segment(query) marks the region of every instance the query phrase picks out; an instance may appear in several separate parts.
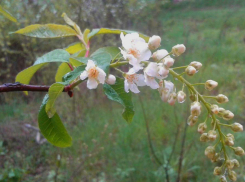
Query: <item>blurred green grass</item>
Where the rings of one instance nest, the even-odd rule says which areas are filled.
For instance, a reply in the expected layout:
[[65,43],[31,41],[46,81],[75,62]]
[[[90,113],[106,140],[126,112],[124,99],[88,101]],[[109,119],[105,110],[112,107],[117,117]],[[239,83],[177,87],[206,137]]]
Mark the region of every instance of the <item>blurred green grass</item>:
[[[23,124],[27,123],[37,126],[37,114],[41,101],[36,99],[30,102],[24,100],[10,101],[6,104],[0,104],[0,113],[1,121],[0,126],[1,140],[7,142],[0,147],[1,154],[0,160],[3,171],[0,175],[8,174],[20,174],[19,181],[55,181],[55,177],[60,181],[139,181],[164,181],[165,175],[163,167],[159,168],[151,155],[147,138],[145,122],[138,96],[134,96],[136,114],[132,123],[127,125],[121,116],[122,109],[119,105],[108,100],[102,93],[101,89],[94,91],[85,91],[85,86],[81,86],[80,91],[75,91],[74,98],[70,99],[64,93],[56,105],[57,110],[73,138],[73,146],[66,149],[61,149],[54,147],[47,143],[40,145],[35,143],[36,132],[25,128]],[[244,95],[245,67],[243,63],[245,59],[244,49],[245,37],[245,23],[244,19],[245,11],[245,6],[235,7],[221,7],[197,9],[185,8],[160,12],[159,17],[162,24],[162,48],[169,50],[174,44],[184,43],[187,48],[186,53],[177,59],[175,66],[186,65],[192,61],[199,61],[203,63],[203,67],[197,75],[192,78],[187,78],[192,82],[203,82],[209,79],[219,81],[219,87],[210,93],[214,95],[222,93],[228,96],[231,101],[223,106],[235,113],[234,121],[244,124]],[[179,156],[185,123],[189,113],[189,103],[177,104],[173,107],[161,101],[158,93],[147,88],[142,88],[141,96],[143,100],[143,106],[146,111],[146,118],[149,122],[152,141],[157,155],[165,164],[173,148],[174,138],[177,132],[177,145],[169,167],[169,173],[172,181],[176,178],[177,174]],[[181,181],[186,182],[196,182],[219,181],[212,173],[216,164],[212,164],[204,155],[204,151],[208,144],[200,143],[196,124],[193,128],[188,126]],[[243,133],[234,134],[237,139],[235,144],[245,148],[244,142],[245,137]],[[236,169],[238,176],[238,181],[245,181],[244,168]],[[176,81],[169,77],[176,85],[178,90],[183,87]],[[13,98],[17,98],[23,93],[11,93]],[[200,85],[201,94],[209,94]],[[244,158],[237,158],[241,162],[241,166],[245,165]],[[61,156],[60,165],[57,159],[57,155]],[[31,93],[29,97],[35,97],[36,93]],[[200,120],[204,120],[204,115]],[[231,156],[235,157],[230,151]]]

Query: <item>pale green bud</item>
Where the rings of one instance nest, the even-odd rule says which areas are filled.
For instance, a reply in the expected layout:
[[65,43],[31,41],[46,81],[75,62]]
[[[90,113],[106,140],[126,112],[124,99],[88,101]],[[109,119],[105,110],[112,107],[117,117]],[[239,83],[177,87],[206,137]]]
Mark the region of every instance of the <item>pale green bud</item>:
[[152,35],[154,36],[150,37],[148,44],[148,46],[150,50],[154,50],[158,48],[159,46],[160,48],[161,38],[160,36]]
[[189,126],[193,126],[196,122],[197,124],[198,118],[197,116],[190,115],[188,118],[187,122]]
[[198,126],[198,131],[200,134],[204,133],[207,128],[207,126],[205,122],[204,123],[200,123]]
[[211,129],[208,133],[208,137],[210,141],[215,141],[217,137],[217,135],[216,131],[212,130]]
[[233,169],[234,166],[234,162],[231,160],[227,160],[226,163],[226,167],[229,169]]
[[215,147],[213,146],[208,146],[205,150],[205,154],[209,159],[213,159],[215,155]]
[[209,90],[210,91],[214,89],[214,88],[218,86],[218,82],[211,80],[207,80],[205,84],[205,89]]
[[212,104],[210,108],[211,110],[214,114],[218,114],[219,112],[219,106],[214,104],[213,105]]
[[226,177],[225,176],[221,176],[220,178],[220,182],[227,182]]
[[230,180],[235,181],[237,180],[237,173],[236,175],[235,171],[230,170],[229,169],[228,176],[230,179]]
[[222,94],[220,94],[216,96],[216,101],[221,104],[224,103],[228,102],[229,101],[228,97]]
[[233,141],[235,140],[234,134],[233,136],[231,133],[229,133],[225,136],[230,137],[234,140]]
[[232,162],[233,160],[234,166],[235,168],[240,167],[240,165],[237,159],[233,159]]
[[241,156],[245,155],[245,154],[244,150],[240,147],[236,147],[235,149],[234,147],[234,153],[239,156]]
[[225,120],[229,120],[233,118],[234,116],[234,115],[231,111],[227,110],[223,113],[223,119]]
[[196,69],[192,66],[188,66],[185,70],[185,71],[188,76],[192,76],[196,73]]
[[220,159],[220,154],[219,153],[215,153],[215,155],[211,160],[213,163],[218,162]]
[[215,167],[214,170],[213,174],[216,175],[221,175],[222,173],[222,167]]
[[183,91],[179,91],[177,94],[177,97],[178,103],[183,103],[186,99],[186,95]]
[[199,116],[201,113],[202,106],[201,105],[199,102],[196,101],[192,103],[191,106],[190,111],[191,109],[191,115],[195,116]]
[[224,108],[220,108],[219,106],[219,112],[216,114],[220,117],[223,117],[223,115],[226,110]]
[[183,44],[178,44],[173,47],[172,48],[172,52],[175,56],[179,56],[185,52],[186,48]]
[[195,61],[194,61],[190,63],[189,66],[193,66],[196,70],[198,70],[202,67],[202,63]]
[[225,140],[225,144],[228,146],[233,146],[234,145],[234,141],[232,137],[226,137]]
[[239,123],[234,123],[231,125],[231,129],[235,132],[242,132],[243,130],[243,125],[242,125]]
[[200,137],[200,141],[202,142],[206,142],[209,141],[208,134],[207,133],[203,133]]

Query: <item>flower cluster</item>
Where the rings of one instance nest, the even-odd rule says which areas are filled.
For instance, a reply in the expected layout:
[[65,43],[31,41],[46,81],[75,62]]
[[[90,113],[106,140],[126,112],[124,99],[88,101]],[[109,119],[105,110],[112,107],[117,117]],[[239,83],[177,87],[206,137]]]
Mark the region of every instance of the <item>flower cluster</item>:
[[[167,102],[171,105],[173,105],[177,102],[182,104],[186,99],[186,94],[183,90],[187,87],[190,94],[190,99],[192,102],[190,108],[190,115],[188,118],[187,122],[189,126],[193,126],[199,121],[199,117],[202,113],[205,107],[207,111],[206,121],[199,123],[197,130],[201,135],[199,140],[202,142],[211,142],[216,141],[216,144],[208,146],[205,151],[205,155],[213,162],[223,161],[223,165],[214,169],[214,175],[218,175],[220,177],[220,181],[225,182],[227,175],[230,180],[235,181],[237,180],[236,173],[232,169],[239,166],[239,162],[235,159],[230,159],[227,154],[227,147],[233,150],[236,155],[241,156],[245,154],[244,150],[240,147],[233,147],[235,138],[231,133],[225,134],[221,131],[221,127],[227,127],[235,132],[239,132],[243,131],[243,127],[240,123],[226,124],[222,123],[216,118],[218,117],[224,120],[230,120],[235,116],[232,112],[223,108],[218,105],[207,102],[206,99],[213,99],[219,104],[225,103],[229,101],[228,97],[222,94],[218,94],[217,96],[208,96],[202,95],[196,90],[195,86],[200,85],[204,85],[204,88],[209,92],[218,86],[217,82],[213,80],[208,80],[204,83],[200,83],[192,84],[184,79],[184,75],[191,76],[195,75],[200,70],[202,66],[201,62],[193,61],[188,65],[180,67],[171,68],[174,64],[175,60],[170,56],[179,56],[184,53],[186,49],[182,43],[172,47],[171,53],[164,49],[155,50],[160,47],[161,39],[160,37],[155,35],[150,38],[148,43],[136,33],[126,34],[121,33],[120,37],[122,41],[122,48],[119,48],[123,58],[125,59],[124,63],[129,65],[129,71],[125,73],[116,68],[116,70],[120,72],[124,78],[124,88],[125,92],[140,93],[138,86],[148,86],[152,89],[158,89],[161,98],[163,102]],[[106,78],[106,73],[100,68],[92,60],[88,60],[87,66],[85,70],[80,76],[81,80],[88,78],[87,85],[88,89],[93,89],[97,87],[99,83],[115,84],[116,79],[114,75],[108,75]],[[177,80],[183,83],[182,90],[177,92],[174,84],[170,81],[165,80],[170,74]],[[184,72],[178,74],[173,70],[184,69]],[[221,144],[221,150],[217,149],[218,144]],[[120,59],[116,62],[120,64]],[[209,120],[211,124],[207,124]],[[210,125],[211,127],[207,132]]]

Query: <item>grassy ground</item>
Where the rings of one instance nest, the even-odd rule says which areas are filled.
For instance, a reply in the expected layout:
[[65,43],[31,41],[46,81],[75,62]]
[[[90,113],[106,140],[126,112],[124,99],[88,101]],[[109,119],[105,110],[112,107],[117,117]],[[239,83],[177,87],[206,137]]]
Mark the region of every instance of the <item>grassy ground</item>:
[[[58,101],[57,109],[73,138],[73,146],[66,149],[61,149],[54,147],[47,143],[40,145],[35,143],[36,132],[23,126],[27,123],[37,127],[37,113],[41,102],[35,99],[31,102],[16,100],[0,106],[0,115],[1,119],[0,128],[1,135],[0,152],[0,164],[2,169],[0,175],[7,175],[9,179],[24,181],[90,181],[94,182],[115,181],[128,181],[132,182],[143,181],[164,181],[165,177],[164,169],[156,164],[150,152],[145,125],[145,118],[149,123],[152,141],[157,156],[166,164],[172,150],[174,141],[177,135],[176,147],[169,168],[169,173],[172,182],[177,175],[179,157],[186,119],[189,114],[189,103],[179,104],[173,107],[161,102],[158,93],[145,88],[140,95],[145,109],[146,119],[143,113],[142,106],[137,95],[134,96],[136,114],[132,124],[125,123],[121,117],[122,107],[106,99],[100,90],[83,93],[84,86],[80,91],[76,91],[74,99],[69,99],[66,94]],[[195,60],[203,63],[203,68],[195,77],[190,79],[193,82],[200,82],[212,79],[219,82],[219,87],[210,94],[222,93],[229,96],[230,102],[223,106],[236,114],[234,121],[244,123],[244,97],[245,67],[243,63],[245,59],[244,49],[245,37],[245,23],[244,18],[245,6],[236,7],[181,9],[170,11],[164,11],[158,16],[163,25],[162,46],[170,50],[172,46],[178,43],[184,43],[188,49],[185,55],[178,58],[176,65],[184,65]],[[196,131],[196,126],[187,129],[183,167],[181,181],[195,182],[218,181],[216,177],[211,174],[215,165],[206,159],[204,151],[208,144],[199,143],[199,135]],[[245,148],[245,134],[235,134],[237,139],[235,144]],[[237,170],[238,176],[238,181],[245,181],[245,172],[242,167]],[[177,89],[181,89],[181,85],[171,78],[168,78],[176,83]],[[22,93],[13,93],[13,97],[17,97]],[[245,158],[238,158],[243,164]],[[29,97],[36,97],[32,92]],[[202,93],[206,93],[201,86]]]

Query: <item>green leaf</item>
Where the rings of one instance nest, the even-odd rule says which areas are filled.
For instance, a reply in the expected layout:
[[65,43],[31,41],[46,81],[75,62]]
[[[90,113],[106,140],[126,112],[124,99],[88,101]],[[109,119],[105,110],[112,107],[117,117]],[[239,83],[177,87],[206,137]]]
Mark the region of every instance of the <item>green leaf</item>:
[[67,73],[71,71],[71,70],[67,63],[62,63],[59,67],[56,73],[55,80],[57,82],[62,82],[62,77]]
[[26,27],[15,32],[12,33],[15,33],[20,34],[32,37],[43,38],[54,38],[72,36],[76,36],[77,34],[75,30],[70,27],[65,25],[49,24],[42,25],[40,24],[35,24]]
[[83,66],[80,66],[76,68],[72,71],[68,73],[65,75],[64,74],[63,80],[65,83],[69,83],[76,79],[79,75],[80,77],[80,74],[84,71],[86,66],[85,65],[81,65]]
[[[135,31],[123,30],[117,29],[101,28],[99,29],[93,29],[88,35],[88,37],[89,39],[97,35],[104,34],[120,34],[122,32],[125,34],[133,33],[137,33]],[[148,36],[143,34],[139,33],[139,36],[144,39],[144,40],[148,42],[149,38]]]
[[70,54],[66,51],[62,49],[58,49],[54,50],[46,54],[41,57],[40,57],[35,61],[34,65],[41,64],[39,63],[55,62],[69,62]]
[[47,94],[44,99],[39,112],[38,117],[38,122],[40,130],[44,137],[52,144],[58,147],[68,147],[72,145],[72,139],[65,128],[60,118],[56,112],[52,118],[49,118],[45,110],[45,107],[49,97],[48,98],[48,94]]
[[82,33],[79,26],[73,21],[68,17],[66,13],[63,13],[62,16],[67,24],[73,27],[79,35],[82,35]]
[[[46,65],[47,65],[47,63],[43,63],[41,64],[35,65],[27,68],[17,74],[15,81],[15,82],[19,82],[23,84],[29,84],[30,81],[34,74],[41,68]],[[23,92],[27,95],[28,95],[28,92],[26,91]]]
[[48,114],[49,118],[52,118],[53,116],[56,112],[55,108],[54,110],[54,105],[56,100],[58,97],[62,92],[65,86],[65,84],[63,83],[55,83],[51,85],[48,92],[49,98],[46,104],[46,105],[45,109],[47,114]]
[[[50,52],[46,54],[41,57],[39,57],[31,67],[27,68],[19,73],[17,74],[16,78],[16,82],[19,82],[25,84],[29,84],[30,81],[33,76],[36,72],[38,70],[44,66],[48,63],[53,62],[69,62],[70,55],[69,54],[69,53],[64,50],[60,49],[56,49],[56,50]],[[27,94],[26,90],[24,93]]]
[[17,19],[10,13],[0,5],[0,13],[4,16],[10,20],[14,22],[17,22]]
[[120,49],[117,47],[105,47],[101,48],[97,50],[90,56],[93,56],[95,54],[102,53],[106,53],[110,54],[112,59],[117,59],[121,57],[122,57],[122,55]]
[[113,85],[103,84],[104,92],[110,100],[116,101],[117,102],[124,106],[124,110],[122,114],[123,118],[129,123],[132,122],[134,115],[134,107],[132,102],[131,93],[126,93],[124,89],[124,80],[120,78],[117,78],[116,81],[117,82]]
[[81,42],[76,42],[70,45],[65,49],[68,53],[73,54],[78,53],[76,52],[81,52],[83,50],[87,51],[86,50],[84,46]]

